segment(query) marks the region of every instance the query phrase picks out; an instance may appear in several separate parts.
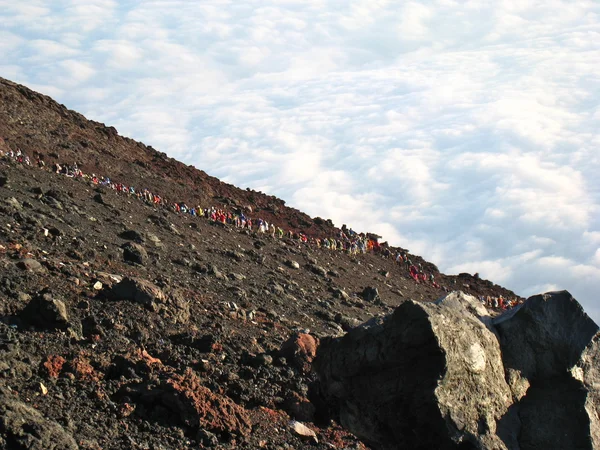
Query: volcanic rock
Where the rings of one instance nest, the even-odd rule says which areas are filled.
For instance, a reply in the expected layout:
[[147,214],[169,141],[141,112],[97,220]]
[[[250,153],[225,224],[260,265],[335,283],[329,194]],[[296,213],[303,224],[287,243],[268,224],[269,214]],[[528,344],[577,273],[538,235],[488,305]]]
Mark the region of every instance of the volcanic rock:
[[585,313],[577,301],[566,291],[549,293],[532,297],[523,304],[492,321],[499,333],[505,370],[515,401],[511,412],[520,419],[509,431],[505,425],[500,433],[506,441],[519,444],[521,449],[540,448],[600,448],[599,398],[600,394],[598,327]]
[[146,264],[148,260],[148,255],[145,249],[140,245],[136,243],[128,242],[122,245],[123,251],[123,256],[124,260],[142,265]]
[[459,310],[466,310],[479,319],[490,328],[492,319],[486,307],[478,300],[474,296],[466,294],[461,291],[454,291],[437,300],[435,303],[439,305],[443,305],[447,307]]
[[291,260],[287,260],[286,263],[287,266],[293,269],[300,269],[300,265],[297,261]]
[[0,448],[20,450],[78,450],[79,448],[72,436],[65,431],[57,422],[47,419],[38,411],[22,402],[18,401],[6,388],[0,388]]
[[224,436],[232,435],[247,436],[251,430],[251,421],[246,411],[229,398],[212,392],[206,387],[202,385],[199,378],[191,370],[187,370],[184,375],[174,375],[165,381],[161,381],[159,385],[152,387],[137,386],[125,387],[117,394],[138,397],[140,402],[147,403],[151,407],[162,406],[179,422],[195,430],[202,429]]
[[30,301],[21,313],[21,317],[24,321],[43,329],[67,329],[70,325],[69,316],[64,302],[58,299],[53,298],[51,294],[46,291],[42,291]]
[[465,309],[406,301],[380,324],[373,322],[351,330],[344,338],[323,340],[314,364],[327,402],[333,406],[334,413],[342,425],[377,449],[418,448],[454,449],[462,444],[469,448],[506,448],[495,434],[497,420],[504,415],[511,403],[510,390],[504,379],[499,345],[495,336],[477,319]]
[[119,237],[136,242],[140,244],[144,243],[145,241],[143,234],[133,229],[129,229],[124,231],[119,234]]
[[30,258],[27,258],[22,260],[17,263],[18,267],[24,270],[25,270],[33,272],[45,272],[44,268],[41,263],[35,260]]
[[380,298],[378,289],[375,287],[365,287],[361,294],[362,298],[366,301],[371,302],[373,302]]
[[327,274],[327,272],[323,267],[313,264],[311,264],[309,267],[310,271],[317,275],[323,276],[324,278]]
[[303,333],[296,333],[289,338],[282,346],[280,351],[280,355],[290,362],[299,370],[307,374],[311,369],[311,365],[316,355],[319,344],[319,340],[309,334]]
[[129,300],[143,305],[152,310],[157,310],[159,305],[165,302],[167,298],[163,291],[158,287],[149,281],[138,278],[126,277],[120,282],[114,285],[107,295],[116,300]]

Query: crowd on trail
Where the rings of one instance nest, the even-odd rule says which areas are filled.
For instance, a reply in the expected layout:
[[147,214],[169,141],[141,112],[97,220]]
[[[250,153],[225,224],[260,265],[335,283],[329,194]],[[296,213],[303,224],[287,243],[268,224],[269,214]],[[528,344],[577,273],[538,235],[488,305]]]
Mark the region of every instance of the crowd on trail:
[[[242,210],[230,211],[220,208],[212,207],[190,206],[184,202],[170,202],[165,197],[147,189],[138,189],[133,186],[117,182],[106,176],[84,173],[76,162],[72,164],[54,163],[49,170],[55,173],[74,178],[79,178],[87,182],[114,190],[119,194],[128,195],[153,206],[167,209],[180,214],[186,214],[192,217],[202,217],[213,222],[231,226],[259,234],[269,235],[274,239],[290,239],[328,251],[337,251],[353,255],[363,254],[369,252],[378,254],[385,258],[394,257],[388,243],[378,243],[378,236],[368,233],[359,233],[343,225],[337,236],[321,238],[308,236],[302,232],[284,229],[261,218],[250,218]],[[417,284],[428,284],[433,287],[447,292],[448,288],[437,283],[433,271],[426,271],[421,263],[414,264],[406,251],[398,251],[394,260],[401,270],[405,270],[410,278]],[[517,299],[509,300],[502,297],[493,297],[479,298],[485,306],[494,309],[507,309],[517,305]],[[32,167],[31,159],[22,150],[3,152],[0,148],[0,159],[9,159]],[[47,168],[42,155],[38,154],[35,163],[39,168]]]
[[495,297],[489,296],[480,296],[479,299],[484,306],[491,309],[496,309],[505,310],[510,309],[514,307],[523,302],[524,301],[516,298],[516,297],[511,299],[501,296]]

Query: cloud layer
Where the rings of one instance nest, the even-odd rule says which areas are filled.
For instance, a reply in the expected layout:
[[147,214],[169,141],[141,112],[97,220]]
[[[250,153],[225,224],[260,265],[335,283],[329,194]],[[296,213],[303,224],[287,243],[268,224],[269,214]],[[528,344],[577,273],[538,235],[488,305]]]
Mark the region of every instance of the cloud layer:
[[600,5],[594,1],[530,0],[394,2],[382,0],[335,2],[325,0],[233,2],[72,0],[12,2],[0,0],[0,75],[28,85],[93,118],[116,126],[120,133],[139,139],[229,182],[274,194],[308,213],[384,235],[389,241],[426,257],[448,273],[477,272],[524,295],[555,289],[568,289],[597,321],[600,317],[600,181]]

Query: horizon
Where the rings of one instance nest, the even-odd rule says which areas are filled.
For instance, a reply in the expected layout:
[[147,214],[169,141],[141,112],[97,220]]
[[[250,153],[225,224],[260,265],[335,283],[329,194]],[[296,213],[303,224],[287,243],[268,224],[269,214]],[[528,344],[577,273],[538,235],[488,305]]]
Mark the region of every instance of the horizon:
[[600,119],[600,6],[591,2],[476,2],[460,5],[455,2],[356,2],[344,9],[327,2],[289,2],[260,7],[223,1],[203,4],[95,1],[90,4],[64,0],[50,7],[37,0],[17,5],[4,2],[0,47],[6,56],[0,66],[0,75],[47,95],[92,119],[116,127],[120,135],[134,138],[240,188],[248,187],[284,199],[287,205],[361,231],[378,233],[392,245],[404,247],[436,264],[444,273],[474,272],[525,297],[552,290],[568,290],[598,324],[600,308],[594,297],[600,286],[600,167],[598,123]]

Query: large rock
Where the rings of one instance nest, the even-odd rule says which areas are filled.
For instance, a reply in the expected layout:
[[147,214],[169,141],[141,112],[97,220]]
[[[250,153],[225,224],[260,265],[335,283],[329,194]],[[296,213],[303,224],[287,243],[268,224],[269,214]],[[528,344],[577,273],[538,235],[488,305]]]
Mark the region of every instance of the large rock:
[[115,300],[127,300],[142,304],[149,309],[154,311],[158,310],[159,305],[166,302],[167,297],[161,289],[149,281],[138,278],[130,277],[126,277],[120,282],[113,286],[112,289],[108,292],[108,296]]
[[459,304],[451,306],[406,301],[382,322],[373,321],[352,330],[344,338],[324,340],[313,364],[319,377],[322,394],[342,425],[378,449],[409,448],[413,449],[506,448],[496,434],[496,423],[506,412],[511,404],[511,394],[503,373],[499,344],[493,333],[476,317]]
[[39,412],[33,408],[19,401],[6,388],[0,388],[0,448],[19,450],[75,450],[79,448],[72,436],[65,431],[59,424],[46,418]]
[[123,251],[123,256],[124,260],[142,265],[146,264],[148,260],[148,255],[144,247],[136,243],[128,242],[122,245]]
[[143,234],[136,230],[132,229],[127,229],[119,234],[119,237],[123,238],[124,239],[136,242],[140,244],[142,244],[145,242],[145,238]]
[[[248,436],[252,429],[252,423],[247,411],[228,397],[214,393],[202,384],[197,375],[188,369],[183,375],[173,374],[167,379],[162,378],[158,384],[150,384],[134,382],[129,385],[124,385],[115,395],[117,399],[127,397],[135,402],[143,403],[147,411],[151,413],[152,418],[184,425],[194,430],[203,430],[219,434],[222,439],[228,439],[232,436]],[[153,408],[161,410],[161,414],[152,413]]]
[[377,288],[373,287],[365,287],[361,294],[362,298],[366,301],[372,302],[376,301],[380,299],[379,293]]
[[532,297],[524,304],[492,320],[474,297],[457,291],[432,304],[405,302],[388,318],[370,321],[352,330],[344,338],[323,340],[313,365],[319,377],[322,396],[342,424],[377,449],[409,448],[538,450],[543,449],[600,449],[600,333],[597,326],[568,292],[556,292]]
[[288,360],[291,364],[299,370],[305,373],[310,372],[312,363],[316,355],[319,344],[319,340],[307,333],[295,333],[283,344],[280,350],[279,354]]
[[538,295],[530,298],[522,305],[493,320],[500,339],[506,375],[516,404],[510,409],[514,419],[507,417],[506,422],[512,426],[501,424],[500,433],[505,440],[514,446],[517,442],[521,450],[543,448],[570,448],[585,449],[600,448],[600,426],[598,422],[600,382],[599,370],[598,327],[587,315],[577,301],[566,291]]
[[26,322],[43,329],[60,329],[65,330],[69,328],[70,324],[69,316],[66,306],[63,301],[53,297],[48,291],[44,290],[34,297],[26,306],[21,313],[21,318]]
[[450,308],[466,309],[469,312],[475,316],[491,329],[492,319],[486,307],[475,297],[471,295],[463,293],[462,291],[454,291],[438,299],[435,303],[439,305],[443,305]]
[[169,292],[168,297],[168,301],[169,307],[167,311],[167,315],[173,323],[186,324],[190,318],[190,303],[188,294],[183,289],[174,289]]

